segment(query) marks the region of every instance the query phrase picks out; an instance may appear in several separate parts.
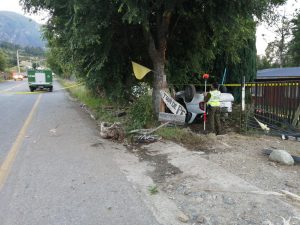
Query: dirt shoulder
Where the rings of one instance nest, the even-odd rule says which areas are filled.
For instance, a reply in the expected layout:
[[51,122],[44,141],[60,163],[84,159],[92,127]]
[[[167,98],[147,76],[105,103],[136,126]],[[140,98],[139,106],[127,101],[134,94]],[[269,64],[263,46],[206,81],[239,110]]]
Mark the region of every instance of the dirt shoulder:
[[[230,126],[226,135],[221,136],[198,134],[199,124],[195,127],[187,128],[195,132],[186,131],[182,138],[193,138],[193,145],[183,145],[164,140],[146,145],[124,145],[101,139],[101,145],[107,145],[108,150],[114,152],[114,158],[121,170],[132,184],[136,191],[147,204],[160,223],[166,225],[190,224],[225,225],[263,224],[272,225],[283,225],[294,224],[300,225],[300,203],[290,199],[280,192],[284,190],[300,195],[300,165],[286,166],[269,161],[267,156],[263,154],[263,149],[284,149],[300,157],[300,142],[280,139],[280,137],[263,136],[246,136],[229,131],[238,129],[234,126]],[[158,193],[152,195],[150,189],[157,189]],[[176,141],[181,142],[179,137]]]
[[[193,151],[168,141],[162,141],[147,145],[139,146],[129,146],[125,149],[119,147],[115,152],[115,158],[122,170],[137,189],[143,194],[145,201],[149,203],[151,209],[162,224],[180,224],[184,223],[191,224],[284,224],[282,221],[290,219],[290,224],[300,224],[300,204],[278,194],[282,189],[300,195],[300,165],[285,166],[269,161],[267,156],[262,153],[263,148],[280,149],[290,149],[297,152],[300,148],[300,142],[292,141],[284,141],[275,137],[264,136],[260,137],[239,135],[234,133],[218,136],[211,135],[205,136],[203,143],[199,143],[198,148]],[[152,196],[148,189],[155,184],[160,192]],[[203,149],[199,148],[202,144]]]

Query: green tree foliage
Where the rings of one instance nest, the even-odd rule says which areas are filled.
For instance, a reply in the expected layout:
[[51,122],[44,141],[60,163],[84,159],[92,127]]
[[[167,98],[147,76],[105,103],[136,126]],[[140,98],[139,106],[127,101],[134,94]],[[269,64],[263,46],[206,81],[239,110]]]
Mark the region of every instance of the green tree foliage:
[[[25,8],[32,12],[42,9],[49,10],[51,18],[45,28],[45,35],[51,48],[57,48],[60,53],[60,64],[62,69],[66,67],[71,69],[78,76],[83,77],[88,85],[94,92],[98,93],[104,90],[109,97],[116,98],[125,97],[130,95],[129,91],[136,82],[131,72],[130,61],[133,60],[151,68],[156,72],[146,78],[153,88],[153,111],[158,112],[160,97],[159,90],[166,84],[165,79],[167,73],[169,83],[180,83],[189,82],[192,78],[188,75],[192,73],[213,72],[216,79],[220,79],[224,66],[230,65],[242,68],[241,63],[251,64],[256,61],[254,55],[248,51],[255,40],[253,34],[255,33],[253,16],[260,18],[271,5],[283,4],[284,0],[255,0],[251,1],[211,0],[177,0],[155,1],[143,0],[139,1],[127,0],[102,1],[98,0],[74,1],[67,0],[62,2],[58,0],[49,1],[39,0],[21,0]],[[243,59],[244,55],[252,56],[251,63]],[[240,73],[231,72],[237,76],[236,80],[240,80]],[[233,79],[235,75],[231,75]]]
[[289,19],[285,16],[281,16],[279,19],[278,23],[276,23],[276,28],[275,33],[276,35],[275,40],[269,43],[268,44],[266,51],[266,56],[269,62],[273,64],[279,65],[279,67],[283,67],[288,65],[288,58],[289,60],[288,53],[288,44],[289,40],[288,40],[291,34],[291,23]]
[[270,63],[270,67],[286,67],[291,66],[292,60],[292,56],[289,51],[290,41],[292,34],[292,28],[293,24],[290,18],[294,17],[293,15],[288,13],[288,11],[284,8],[274,8],[273,12],[269,13],[266,19],[267,24],[275,35],[275,40],[269,43],[265,51],[267,61]]
[[7,63],[7,59],[5,54],[0,50],[0,71],[4,71],[6,69]]
[[257,70],[260,70],[270,68],[272,67],[272,65],[268,60],[266,56],[257,56],[256,60]]
[[290,43],[289,50],[290,55],[292,59],[293,66],[300,66],[300,12],[292,21],[293,26],[292,29],[292,39]]
[[33,64],[32,62],[32,67],[33,69],[37,69],[39,66],[39,64],[35,62]]
[[7,57],[7,67],[12,67],[17,65],[17,60],[16,53],[18,49],[19,51],[21,56],[21,60],[27,60],[29,61],[31,57],[37,58],[41,58],[45,56],[45,52],[43,48],[37,47],[23,47],[19,45],[10,43],[8,42],[0,42],[0,50],[2,50],[5,54]]
[[17,50],[21,50],[24,55],[39,56],[44,56],[45,52],[43,48],[39,47],[27,47],[29,46],[23,47],[19,45],[15,44],[14,44],[7,42],[1,42],[0,44],[0,48],[4,50],[12,51],[16,52]]

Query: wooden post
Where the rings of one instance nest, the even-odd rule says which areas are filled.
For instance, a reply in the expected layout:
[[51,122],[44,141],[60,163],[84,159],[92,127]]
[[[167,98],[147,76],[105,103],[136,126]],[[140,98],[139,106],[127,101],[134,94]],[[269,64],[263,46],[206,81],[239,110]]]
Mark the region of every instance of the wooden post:
[[[205,132],[206,128],[206,102],[204,102],[204,125],[203,129]],[[204,93],[206,94],[207,88],[207,79],[205,79],[205,89]],[[205,95],[204,98],[206,97]]]

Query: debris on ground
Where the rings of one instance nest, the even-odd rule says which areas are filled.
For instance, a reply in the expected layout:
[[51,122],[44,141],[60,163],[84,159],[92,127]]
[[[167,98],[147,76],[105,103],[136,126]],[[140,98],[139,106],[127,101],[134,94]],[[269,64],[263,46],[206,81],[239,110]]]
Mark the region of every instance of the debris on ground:
[[80,107],[87,113],[88,113],[93,120],[96,120],[95,116],[93,114],[89,108],[84,104],[80,104]]
[[[290,217],[287,219],[283,218],[285,217],[280,216],[280,217],[282,220],[282,225],[288,225],[299,224],[298,221],[300,222],[300,218],[296,217]],[[271,225],[276,225],[269,220],[266,221],[262,224]],[[297,223],[293,223],[296,221],[297,219]]]
[[269,133],[270,129],[267,125],[259,121],[254,117],[254,118],[264,132]]
[[161,137],[157,135],[153,135],[149,134],[150,135],[146,135],[140,134],[142,135],[134,135],[132,138],[132,142],[143,144],[141,143],[153,143],[153,142],[161,140]]
[[113,124],[106,122],[102,122],[100,125],[100,136],[103,138],[107,139],[111,139],[121,141],[124,139],[125,135],[124,129],[122,127],[120,123],[113,123]]
[[171,122],[167,122],[165,123],[164,123],[157,127],[152,129],[138,129],[130,131],[129,134],[133,134],[136,133],[145,135],[149,135],[153,133],[163,127],[168,125]]
[[49,132],[51,135],[55,135],[56,133],[56,129],[54,128],[52,129],[50,129]]
[[57,129],[59,125],[56,125],[55,127],[49,130],[49,134],[52,136],[56,136],[57,134]]
[[282,140],[289,140],[300,141],[300,134],[298,133],[295,133],[291,134],[282,134],[281,136]]
[[138,134],[133,136],[132,137],[132,142],[143,144],[141,143],[152,143],[161,140],[161,137],[157,135],[153,135],[152,133],[153,133],[161,128],[170,124],[170,122],[166,122],[155,128],[151,129],[138,129],[130,131],[129,134]]

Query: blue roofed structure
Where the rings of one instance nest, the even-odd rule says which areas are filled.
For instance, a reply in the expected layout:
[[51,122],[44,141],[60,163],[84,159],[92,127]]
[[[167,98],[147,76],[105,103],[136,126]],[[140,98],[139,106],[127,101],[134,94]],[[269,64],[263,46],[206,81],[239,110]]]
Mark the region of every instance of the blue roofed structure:
[[278,80],[276,79],[285,80],[291,80],[300,79],[300,67],[288,67],[286,68],[272,68],[268,69],[260,70],[257,71],[257,75],[256,80]]

